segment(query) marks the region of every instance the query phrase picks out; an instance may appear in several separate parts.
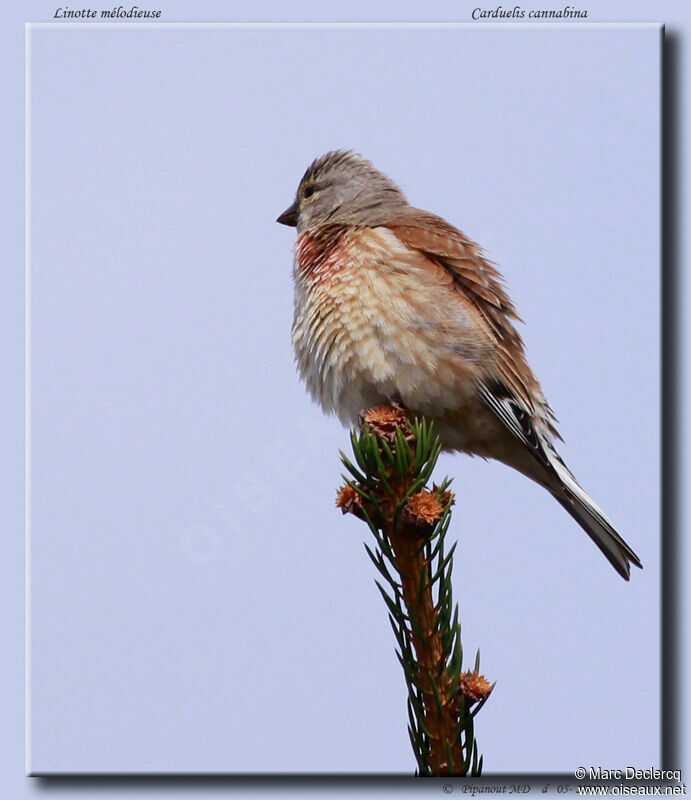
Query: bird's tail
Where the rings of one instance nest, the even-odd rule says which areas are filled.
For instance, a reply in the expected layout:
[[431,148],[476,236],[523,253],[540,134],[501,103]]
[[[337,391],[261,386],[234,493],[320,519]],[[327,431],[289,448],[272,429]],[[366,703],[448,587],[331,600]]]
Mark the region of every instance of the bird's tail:
[[559,458],[550,460],[559,479],[559,485],[547,486],[552,494],[584,530],[620,575],[628,581],[630,577],[630,563],[642,569],[641,561],[632,549],[619,534],[612,523],[576,481],[574,477]]
[[529,477],[548,490],[580,525],[620,575],[628,581],[630,577],[630,564],[643,568],[640,559],[619,534],[611,522],[578,483],[557,452],[551,439],[558,435],[553,424],[554,418],[543,397],[540,414],[530,411],[500,382],[491,390],[484,385],[480,386],[482,396],[490,409],[505,426],[507,431],[503,446],[498,453],[487,451],[488,456],[498,458]]

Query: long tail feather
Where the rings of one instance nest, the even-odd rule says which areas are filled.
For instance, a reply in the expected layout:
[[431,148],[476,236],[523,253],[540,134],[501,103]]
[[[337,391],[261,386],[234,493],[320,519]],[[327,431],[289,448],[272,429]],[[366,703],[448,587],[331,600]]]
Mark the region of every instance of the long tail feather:
[[585,494],[584,499],[567,492],[559,495],[555,491],[554,495],[559,502],[580,525],[620,575],[628,581],[630,577],[630,564],[643,568],[639,558],[618,533],[613,526]]
[[628,581],[630,577],[630,564],[643,568],[640,559],[619,534],[612,523],[578,483],[555,449],[552,440],[556,434],[553,423],[554,419],[545,400],[541,398],[542,413],[536,416],[535,409],[528,409],[504,383],[495,380],[492,384],[479,384],[479,393],[489,408],[503,424],[513,439],[515,446],[506,448],[497,457],[545,487],[580,525],[620,575]]
[[612,523],[581,487],[561,460],[549,458],[561,485],[549,487],[553,495],[568,512],[580,525],[620,575],[628,581],[630,577],[630,563],[642,569],[641,560],[632,549],[619,534]]

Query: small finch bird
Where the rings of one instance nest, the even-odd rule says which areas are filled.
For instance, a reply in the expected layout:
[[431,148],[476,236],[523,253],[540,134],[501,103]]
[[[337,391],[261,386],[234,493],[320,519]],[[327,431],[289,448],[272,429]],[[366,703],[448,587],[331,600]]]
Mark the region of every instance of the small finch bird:
[[555,450],[556,419],[526,359],[523,343],[512,321],[520,319],[503,286],[501,276],[473,241],[440,217],[410,206],[400,188],[368,161],[349,151],[333,151],[313,161],[300,182],[294,202],[276,221],[297,228],[294,265],[295,302],[292,338],[299,372],[312,396],[327,413],[336,413],[344,425],[356,424],[362,411],[378,404],[397,404],[432,421],[445,449],[493,458],[511,466],[546,488],[581,526],[623,578],[630,579],[630,564],[642,567],[641,562],[600,509],[582,489]]

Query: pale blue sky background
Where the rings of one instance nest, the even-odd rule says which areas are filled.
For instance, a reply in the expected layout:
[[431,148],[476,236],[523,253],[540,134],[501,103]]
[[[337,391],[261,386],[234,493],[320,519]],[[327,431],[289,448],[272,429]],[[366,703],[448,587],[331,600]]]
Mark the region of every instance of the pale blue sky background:
[[[1,77],[7,112],[0,153],[6,177],[0,198],[6,257],[3,281],[0,347],[6,369],[6,390],[1,397],[4,448],[0,460],[2,498],[5,523],[0,591],[6,657],[0,666],[4,724],[0,728],[1,785],[5,795],[15,797],[58,795],[65,798],[119,796],[143,798],[153,795],[203,797],[219,794],[273,798],[278,795],[317,796],[334,793],[361,798],[440,792],[434,782],[411,782],[404,784],[368,783],[355,786],[341,782],[293,785],[282,783],[263,784],[185,783],[99,783],[76,781],[54,784],[23,777],[24,681],[23,546],[23,292],[23,223],[24,71],[24,20],[47,20],[54,11],[42,3],[30,2],[4,9]],[[234,19],[399,19],[467,20],[474,3],[428,2],[422,11],[416,2],[383,3],[375,7],[355,0],[345,8],[300,0],[291,4],[264,2],[233,10]],[[665,20],[669,31],[677,34],[681,55],[679,80],[683,98],[689,66],[684,55],[689,28],[689,6],[679,0],[662,0],[654,5],[644,0],[596,0],[589,7],[591,21],[627,20],[632,21]],[[227,4],[211,0],[193,6],[173,0],[165,5],[168,20],[204,19],[210,21],[229,18]],[[682,584],[682,653],[681,676],[688,661],[688,600]],[[684,232],[691,224],[687,204],[679,207],[679,264],[684,265]],[[687,397],[686,385],[689,330],[682,313],[682,397]],[[685,195],[691,162],[687,158],[679,164],[682,201]],[[682,724],[691,718],[687,691],[680,694]],[[689,285],[682,272],[679,282],[683,308],[688,306]],[[688,129],[688,103],[680,108],[681,134]],[[689,496],[688,473],[685,468],[681,477],[681,498]],[[691,567],[683,535],[680,541],[679,560]],[[688,736],[682,743],[682,767],[689,764]],[[688,427],[678,433],[685,452],[689,446]],[[609,713],[609,705],[598,710],[597,721]],[[569,436],[569,452],[576,442]],[[632,670],[638,669],[638,661],[632,660]],[[556,796],[553,785],[549,794]]]
[[455,476],[458,499],[452,536],[461,536],[455,579],[468,656],[481,647],[484,672],[499,684],[476,729],[488,772],[569,772],[579,765],[659,764],[658,151],[659,31],[653,28],[483,28],[439,29],[42,28],[31,31],[31,769],[35,772],[410,772],[402,673],[362,542],[367,530],[332,508],[346,433],[312,406],[295,376],[290,348],[292,232],[275,224],[311,158],[333,147],[354,147],[399,182],[413,203],[445,216],[482,244],[502,269],[523,318],[529,357],[561,421],[565,458],[641,556],[646,568],[624,584],[552,498],[505,467],[457,457],[443,458],[438,472]]
[[[153,795],[203,797],[219,794],[273,798],[278,795],[317,796],[334,793],[361,798],[440,792],[436,782],[372,783],[354,785],[342,782],[309,784],[263,783],[176,782],[163,784],[155,782],[101,783],[74,781],[56,784],[23,777],[24,725],[23,504],[23,401],[24,285],[23,254],[24,118],[24,21],[49,19],[54,9],[42,3],[31,2],[4,8],[0,74],[6,106],[6,124],[2,127],[0,153],[6,178],[0,197],[6,261],[3,280],[0,346],[6,370],[6,390],[1,397],[4,444],[0,461],[0,480],[5,526],[0,590],[5,653],[0,669],[4,724],[0,728],[1,786],[5,795],[17,798],[52,795],[67,798],[113,796],[145,798]],[[263,2],[233,9],[233,19],[262,20],[294,19],[371,20],[468,20],[474,3],[428,2],[423,10],[413,2],[383,3],[376,6],[354,0],[347,8],[300,0],[292,4]],[[641,0],[594,0],[589,6],[590,19],[597,22],[666,20],[668,31],[676,34],[681,57],[678,81],[684,99],[689,67],[684,54],[690,24],[688,4],[677,0],[662,0],[654,4]],[[173,0],[166,4],[165,13],[169,21],[230,19],[227,3],[210,0],[191,5]],[[687,595],[682,584],[681,675],[688,660],[688,636]],[[681,390],[686,398],[688,325],[682,312]],[[679,205],[679,259],[684,266],[684,232],[691,224],[687,205]],[[682,202],[689,177],[689,159],[679,163]],[[687,692],[680,692],[681,723],[691,718]],[[689,286],[682,271],[679,282],[683,308],[689,304]],[[680,137],[688,128],[688,103],[680,107]],[[525,713],[513,724],[516,745],[521,743]],[[682,501],[691,492],[685,468],[680,480]],[[691,567],[683,535],[679,543],[679,560]],[[682,767],[689,764],[688,736],[681,743]],[[593,718],[595,726],[612,712],[609,702]],[[688,427],[679,432],[683,453],[689,448]],[[632,673],[640,668],[636,655],[630,661]],[[577,441],[568,432],[570,457]],[[602,665],[601,654],[594,650],[592,658]],[[532,350],[540,342],[534,336],[530,342]],[[548,794],[556,796],[554,784]]]

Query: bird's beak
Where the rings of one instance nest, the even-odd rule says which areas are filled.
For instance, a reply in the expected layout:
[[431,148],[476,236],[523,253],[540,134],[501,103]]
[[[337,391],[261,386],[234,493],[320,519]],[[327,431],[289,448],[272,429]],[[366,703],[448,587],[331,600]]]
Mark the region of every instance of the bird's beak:
[[298,212],[297,200],[278,217],[276,221],[281,224],[288,226],[295,227],[297,226]]

